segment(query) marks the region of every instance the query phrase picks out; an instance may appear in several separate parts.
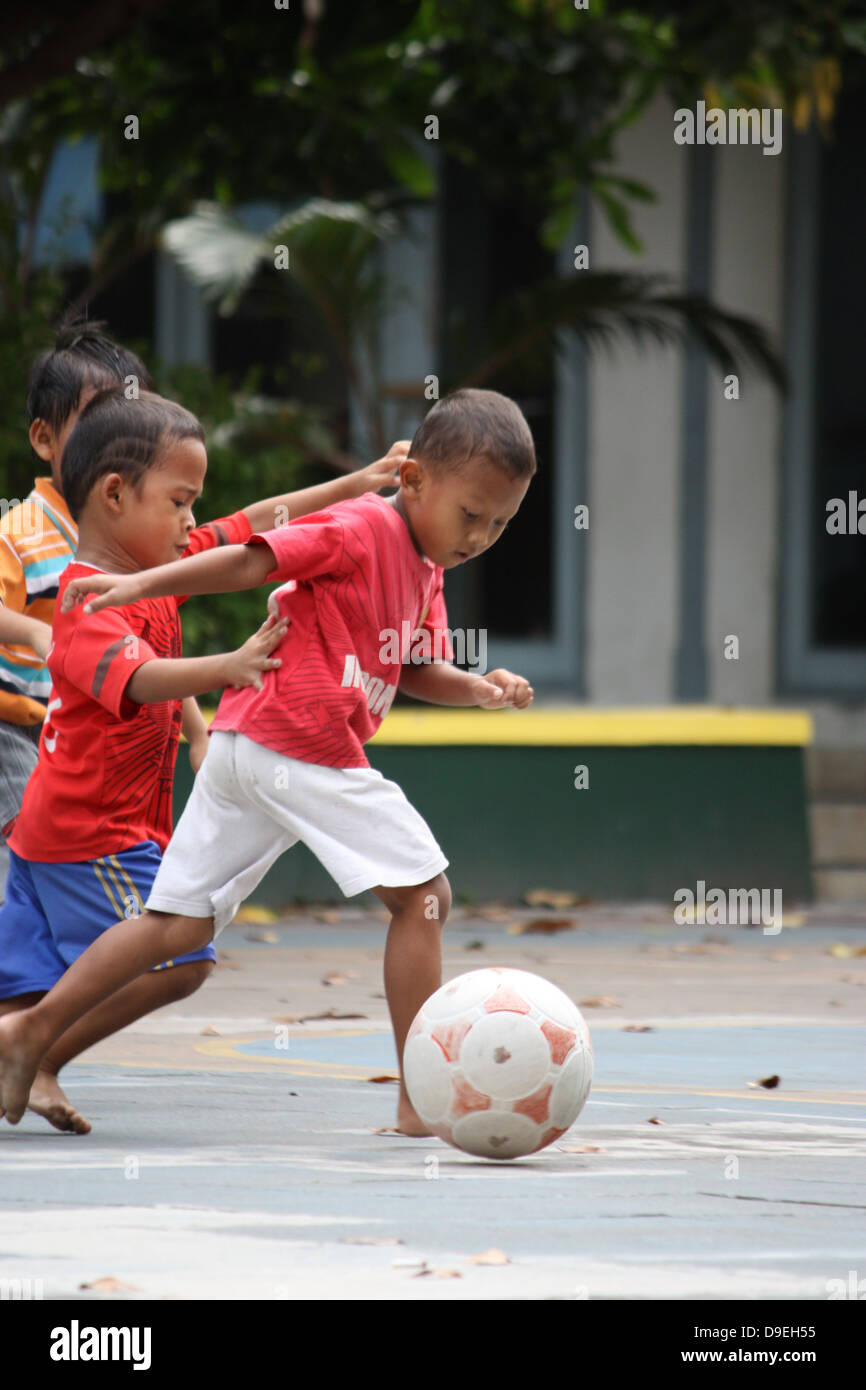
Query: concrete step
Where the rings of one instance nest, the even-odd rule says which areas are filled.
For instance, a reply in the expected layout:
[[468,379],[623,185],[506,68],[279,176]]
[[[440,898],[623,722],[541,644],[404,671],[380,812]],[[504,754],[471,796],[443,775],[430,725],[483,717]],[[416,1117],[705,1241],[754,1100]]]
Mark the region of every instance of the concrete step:
[[813,802],[809,807],[810,830],[812,850],[812,863],[814,867],[829,867],[836,866],[850,868],[866,867],[866,804],[840,802]]
[[866,869],[816,869],[813,874],[815,901],[819,903],[866,902]]
[[843,748],[811,747],[806,750],[806,771],[808,791],[811,799],[816,801],[861,800],[866,804],[866,748]]

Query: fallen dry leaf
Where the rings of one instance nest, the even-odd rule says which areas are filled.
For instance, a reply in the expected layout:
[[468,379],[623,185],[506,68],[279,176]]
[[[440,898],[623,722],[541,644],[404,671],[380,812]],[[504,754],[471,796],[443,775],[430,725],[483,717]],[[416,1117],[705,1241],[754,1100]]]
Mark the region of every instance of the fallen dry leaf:
[[591,1146],[569,1145],[560,1144],[556,1146],[558,1151],[566,1153],[606,1153],[607,1150],[599,1146]]
[[647,1123],[655,1125],[664,1125],[668,1122],[666,1122],[657,1117],[652,1117],[648,1119]]
[[254,930],[245,933],[245,939],[253,943],[274,944],[280,940],[276,932],[267,930]]
[[755,1081],[751,1081],[747,1083],[750,1088],[758,1088],[775,1089],[780,1083],[780,1075],[774,1074]]
[[218,1037],[222,1034],[213,1025],[209,1025],[202,1030],[201,1031],[200,1036],[214,1036]]
[[388,1136],[405,1137],[402,1131],[392,1126],[384,1126],[382,1127],[370,1127],[370,1132],[375,1135],[380,1136]]
[[122,1281],[113,1277],[102,1277],[90,1282],[83,1282],[78,1287],[82,1290],[91,1290],[109,1293],[123,1291],[139,1291],[139,1287]]
[[499,1266],[507,1264],[511,1262],[509,1258],[501,1249],[496,1248],[492,1248],[484,1252],[468,1257],[466,1262],[473,1265],[486,1266]]
[[508,926],[507,930],[508,934],[554,934],[561,931],[573,928],[577,925],[573,919],[561,918],[534,918],[523,922],[516,922]]
[[366,1081],[375,1084],[398,1083],[400,1078],[397,1074],[379,1074],[365,1078]]
[[597,996],[580,1000],[578,1006],[588,1008],[606,1008],[621,1007],[620,1002],[615,998],[611,996]]
[[643,1025],[633,1024],[623,1026],[622,1031],[638,1033],[644,1033],[656,1030],[650,1025]]
[[591,898],[579,895],[570,891],[539,889],[535,889],[524,894],[524,900],[529,906],[542,907],[549,907],[560,911],[566,908],[587,904],[593,901]]
[[332,1009],[319,1014],[302,1016],[296,1021],[303,1023],[310,1021],[331,1020],[362,1020],[368,1017],[360,1013],[342,1013]]
[[269,925],[279,920],[277,913],[267,907],[248,904],[239,909],[234,918],[234,923],[257,925]]
[[461,1271],[455,1269],[441,1268],[437,1268],[433,1272],[435,1278],[443,1279],[463,1278]]
[[335,986],[345,984],[351,979],[358,979],[356,972],[349,971],[347,972],[332,972],[322,977],[321,984],[328,986]]
[[299,1016],[271,1016],[271,1021],[276,1023],[287,1024],[294,1024],[302,1021]]
[[513,913],[505,906],[500,904],[488,904],[480,907],[476,909],[473,915],[484,920],[493,921],[509,921]]

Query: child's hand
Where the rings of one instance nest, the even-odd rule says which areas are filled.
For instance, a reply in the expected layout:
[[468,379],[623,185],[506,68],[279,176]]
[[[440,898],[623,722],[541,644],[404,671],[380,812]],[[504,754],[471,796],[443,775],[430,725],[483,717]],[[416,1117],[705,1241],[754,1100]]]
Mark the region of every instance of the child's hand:
[[504,669],[500,668],[475,679],[473,693],[477,706],[488,709],[511,707],[520,709],[528,707],[532,703],[534,692],[527,680]]
[[66,612],[83,603],[88,595],[98,595],[85,604],[84,609],[85,613],[95,613],[109,606],[122,606],[138,601],[142,596],[139,589],[139,574],[125,575],[97,574],[70,580],[64,592],[61,605],[61,611]]
[[399,486],[399,467],[408,455],[411,441],[403,440],[393,443],[386,456],[360,470],[354,476],[358,487],[357,496],[370,491],[378,491],[385,487]]
[[285,637],[289,624],[286,619],[278,620],[271,613],[260,628],[238,650],[226,655],[224,685],[241,688],[252,685],[258,690],[262,689],[261,672],[281,666],[281,659],[270,657],[270,653]]

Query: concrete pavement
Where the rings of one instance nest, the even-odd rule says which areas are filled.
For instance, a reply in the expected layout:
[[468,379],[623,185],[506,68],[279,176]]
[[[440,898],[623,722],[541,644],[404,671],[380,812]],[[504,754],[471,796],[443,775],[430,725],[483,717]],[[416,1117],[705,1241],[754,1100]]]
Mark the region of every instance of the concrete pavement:
[[[672,927],[670,909],[633,905],[556,911],[457,912],[445,931],[445,977],[490,963],[535,970],[580,1001],[594,1039],[596,1070],[590,1099],[572,1131],[540,1155],[504,1164],[471,1158],[438,1141],[375,1133],[393,1122],[397,1087],[368,1080],[396,1068],[380,977],[384,926],[377,908],[296,913],[270,926],[233,926],[219,939],[220,967],[199,993],[103,1043],[67,1071],[64,1084],[95,1127],[88,1137],[60,1135],[30,1115],[15,1129],[0,1125],[0,1280],[31,1280],[45,1298],[434,1299],[828,1299],[855,1272],[866,1278],[858,1168],[866,1148],[866,953],[866,920],[786,926],[777,937],[751,929]],[[577,927],[552,935],[516,934],[530,918],[573,917]],[[748,1085],[775,1072],[782,1080],[774,1091]],[[473,1263],[493,1248],[508,1262]]]

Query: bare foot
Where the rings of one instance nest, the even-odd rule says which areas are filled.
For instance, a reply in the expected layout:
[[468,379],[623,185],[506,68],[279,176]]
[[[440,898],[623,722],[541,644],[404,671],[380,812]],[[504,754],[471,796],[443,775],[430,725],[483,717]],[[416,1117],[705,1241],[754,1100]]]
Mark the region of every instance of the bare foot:
[[430,1135],[431,1133],[407,1098],[401,1097],[398,1107],[398,1112],[396,1128],[396,1132],[412,1137],[425,1137]]
[[92,1127],[90,1122],[76,1111],[66,1096],[60,1085],[56,1075],[40,1069],[30,1091],[27,1108],[44,1118],[58,1130],[82,1134],[90,1133]]
[[23,1115],[44,1049],[43,1041],[35,1041],[28,1017],[30,1010],[23,1010],[0,1017],[0,1118],[5,1117],[12,1124],[17,1124]]

